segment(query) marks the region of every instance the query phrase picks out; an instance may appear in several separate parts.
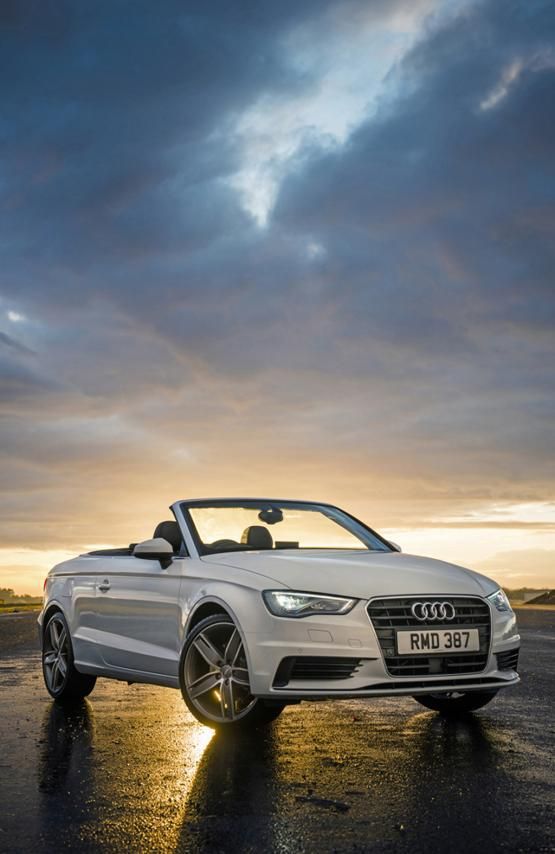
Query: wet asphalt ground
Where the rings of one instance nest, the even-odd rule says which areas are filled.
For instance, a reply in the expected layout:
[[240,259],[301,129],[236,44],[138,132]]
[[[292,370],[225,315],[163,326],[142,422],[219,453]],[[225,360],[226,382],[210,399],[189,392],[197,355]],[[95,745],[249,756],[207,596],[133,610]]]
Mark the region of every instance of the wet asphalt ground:
[[271,728],[246,738],[223,738],[193,721],[176,690],[99,680],[90,698],[70,710],[51,702],[42,684],[35,630],[36,613],[0,616],[0,852],[100,851],[265,852],[554,852],[554,788],[555,611],[519,611],[522,634],[521,685],[502,693],[490,706],[460,721],[447,721],[408,698],[303,704],[288,708]]

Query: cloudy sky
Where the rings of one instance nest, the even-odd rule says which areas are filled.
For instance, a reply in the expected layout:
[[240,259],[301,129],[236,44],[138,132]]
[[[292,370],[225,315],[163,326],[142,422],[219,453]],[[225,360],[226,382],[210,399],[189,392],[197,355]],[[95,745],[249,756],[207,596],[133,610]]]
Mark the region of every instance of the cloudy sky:
[[555,242],[555,8],[551,0],[316,0],[269,2],[109,0],[6,0],[0,9],[0,478],[0,583],[29,593],[40,589],[45,567],[77,549],[146,539],[176,498],[237,494],[320,499],[340,504],[398,540],[405,550],[438,556],[490,572],[507,586],[555,584],[554,294]]

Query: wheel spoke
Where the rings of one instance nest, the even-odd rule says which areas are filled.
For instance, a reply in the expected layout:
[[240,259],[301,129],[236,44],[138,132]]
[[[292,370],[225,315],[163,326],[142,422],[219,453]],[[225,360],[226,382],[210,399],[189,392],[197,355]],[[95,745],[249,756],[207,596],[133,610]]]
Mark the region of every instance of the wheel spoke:
[[234,664],[237,658],[238,654],[242,647],[241,637],[237,629],[234,629],[232,634],[227,644],[224,655],[225,662],[232,665]]
[[57,651],[59,648],[59,635],[58,628],[56,620],[52,620],[50,624],[49,629],[50,638],[53,649]]
[[233,673],[233,680],[238,684],[247,688],[250,688],[250,684],[248,676],[248,670],[244,668],[234,668]]
[[219,671],[211,671],[208,673],[203,675],[188,686],[188,690],[189,694],[193,699],[217,687],[220,680],[220,675]]
[[58,669],[62,678],[65,678],[67,671],[67,664],[65,660],[62,655],[59,655],[58,660]]
[[53,651],[48,651],[44,656],[44,661],[45,665],[50,666],[55,662],[56,658],[56,653]]
[[233,688],[231,680],[224,680],[221,685],[220,691],[221,699],[222,716],[227,719],[233,719],[235,716],[233,690]]
[[58,643],[60,652],[63,651],[66,645],[67,637],[67,633],[65,627],[62,627],[61,631],[58,638]]
[[51,678],[51,689],[55,690],[57,686],[58,677],[59,673],[58,668],[58,660],[56,659],[53,664],[50,672]]
[[208,637],[203,632],[197,636],[194,642],[194,647],[207,662],[209,664],[215,667],[219,667],[221,663],[222,659],[220,652],[216,649]]

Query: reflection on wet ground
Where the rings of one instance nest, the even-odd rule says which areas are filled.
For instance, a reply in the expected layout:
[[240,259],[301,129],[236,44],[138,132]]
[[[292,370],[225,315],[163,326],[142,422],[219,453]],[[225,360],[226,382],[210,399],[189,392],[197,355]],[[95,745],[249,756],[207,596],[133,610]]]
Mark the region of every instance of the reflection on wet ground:
[[549,692],[553,665],[545,639],[529,637],[528,667],[534,681],[499,699],[480,714],[449,722],[405,699],[308,704],[289,708],[270,729],[238,738],[223,737],[196,723],[187,712],[177,691],[101,681],[90,698],[68,709],[45,698],[34,654],[19,657],[17,685],[1,682],[2,723],[0,849],[6,851],[100,850],[105,851],[466,851],[552,851],[554,843],[551,824],[552,769],[549,743],[554,733]]

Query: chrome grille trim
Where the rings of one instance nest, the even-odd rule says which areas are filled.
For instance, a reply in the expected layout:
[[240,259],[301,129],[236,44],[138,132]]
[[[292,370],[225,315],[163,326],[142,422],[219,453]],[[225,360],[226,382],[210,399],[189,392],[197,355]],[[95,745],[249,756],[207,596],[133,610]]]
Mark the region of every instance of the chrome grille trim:
[[[491,610],[486,600],[476,596],[450,596],[441,594],[437,596],[380,597],[369,601],[366,610],[379,642],[387,672],[392,676],[405,677],[479,673],[487,667],[491,642]],[[449,629],[456,628],[479,629],[480,652],[421,655],[398,655],[396,649],[396,629],[427,628],[434,629],[442,628]],[[450,602],[456,610],[456,617],[443,624],[430,620],[417,620],[411,612],[411,605],[424,599],[437,600]]]

